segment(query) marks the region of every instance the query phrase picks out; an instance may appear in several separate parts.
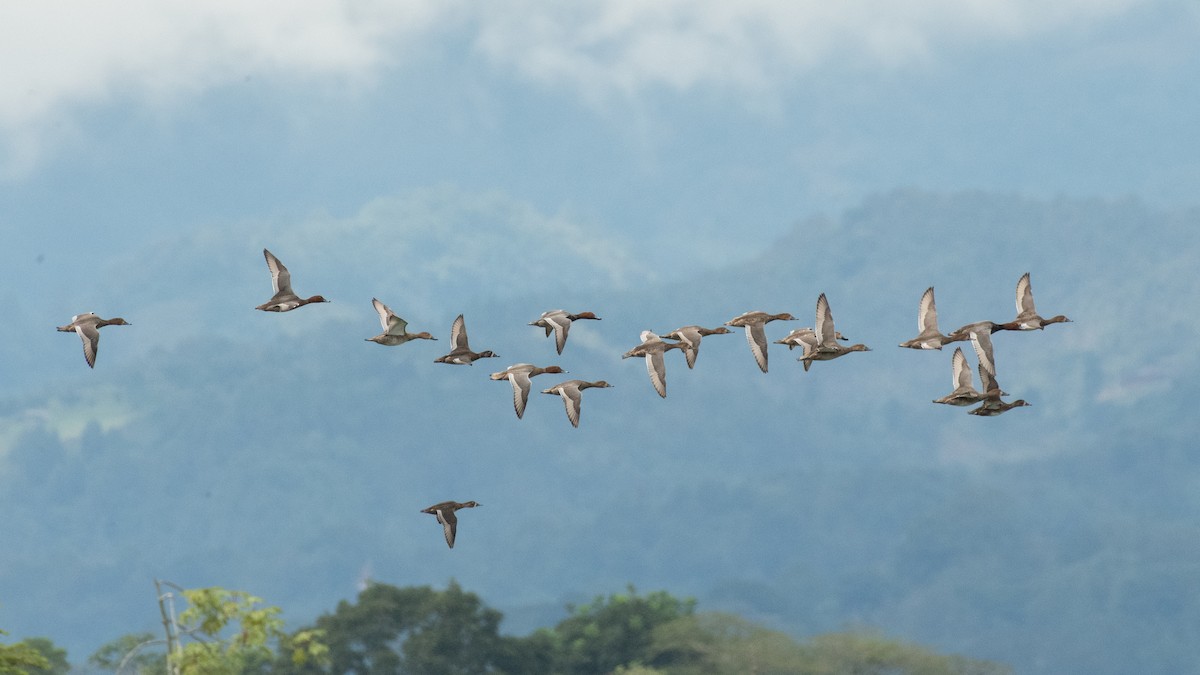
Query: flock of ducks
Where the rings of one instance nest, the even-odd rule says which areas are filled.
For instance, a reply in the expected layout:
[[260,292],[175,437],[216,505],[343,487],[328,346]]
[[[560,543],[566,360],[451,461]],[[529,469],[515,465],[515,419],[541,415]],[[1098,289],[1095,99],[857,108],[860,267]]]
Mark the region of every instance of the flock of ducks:
[[965,325],[947,335],[941,333],[938,327],[936,306],[933,287],[928,288],[922,296],[918,309],[918,336],[899,345],[904,348],[928,350],[939,350],[946,344],[969,340],[976,355],[982,391],[974,389],[971,373],[961,348],[956,348],[952,358],[952,383],[954,387],[951,393],[932,402],[960,406],[981,405],[967,412],[979,416],[995,416],[1017,407],[1030,406],[1023,398],[1006,403],[1002,398],[1008,394],[1000,389],[996,379],[996,364],[991,336],[998,331],[1024,331],[1043,330],[1047,325],[1072,321],[1063,314],[1044,319],[1036,310],[1029,273],[1025,273],[1018,281],[1015,294],[1017,315],[1013,321],[1002,323],[983,321]]
[[[1035,308],[1029,273],[1022,275],[1016,286],[1016,319],[1005,323],[984,321],[968,324],[946,335],[939,331],[933,286],[924,291],[918,307],[918,335],[898,346],[922,350],[941,350],[944,345],[969,340],[977,357],[981,388],[976,390],[963,348],[956,348],[952,358],[953,391],[932,402],[962,407],[980,404],[968,413],[980,416],[997,416],[1011,409],[1031,405],[1022,399],[1006,402],[996,379],[996,365],[991,336],[998,331],[1038,331],[1051,324],[1071,321],[1061,314],[1045,320]],[[643,357],[650,381],[658,396],[666,398],[665,353],[675,348],[683,352],[689,369],[694,368],[703,337],[734,332],[726,327],[743,328],[752,356],[763,373],[768,371],[768,343],[764,326],[772,321],[794,321],[792,314],[749,311],[712,329],[690,324],[661,335],[647,329],[640,333],[640,343],[623,354],[622,358]],[[871,351],[865,344],[845,345],[846,337],[836,330],[828,300],[823,292],[817,299],[814,326],[796,329],[775,343],[802,350],[798,358],[807,372],[813,362],[833,360],[854,352]],[[254,309],[270,312],[287,312],[309,304],[329,302],[319,294],[303,299],[292,290],[289,270],[268,249],[263,250],[275,295]],[[558,366],[541,367],[519,362],[489,376],[494,381],[507,380],[511,385],[516,416],[522,419],[535,375],[566,373]],[[437,340],[430,332],[408,332],[408,323],[377,298],[372,298],[383,332],[365,340],[386,346],[398,346],[414,340]],[[111,325],[131,325],[122,318],[104,319],[91,312],[74,316],[69,324],[56,328],[62,332],[75,332],[81,339],[87,366],[95,368],[100,328]],[[557,353],[562,355],[573,321],[601,319],[591,312],[571,313],[558,309],[547,311],[528,325],[543,328],[547,337],[554,335]],[[433,361],[455,365],[471,365],[479,359],[499,357],[490,350],[475,352],[470,347],[462,313],[452,322],[449,352]],[[569,379],[540,392],[561,397],[571,426],[579,427],[583,389],[612,387],[608,382]],[[458,510],[481,505],[477,502],[444,501],[421,511],[435,516],[444,529],[447,546],[454,548]]]

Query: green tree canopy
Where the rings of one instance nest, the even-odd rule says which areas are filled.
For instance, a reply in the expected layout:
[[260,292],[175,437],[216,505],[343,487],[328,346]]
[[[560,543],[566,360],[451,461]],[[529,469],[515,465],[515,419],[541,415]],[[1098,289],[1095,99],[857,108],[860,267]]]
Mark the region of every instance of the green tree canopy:
[[[34,647],[25,642],[19,642],[9,645],[0,645],[0,675],[32,675],[34,668],[50,668],[50,662]],[[0,630],[0,635],[6,635],[5,631]]]
[[67,658],[67,651],[56,646],[50,639],[42,637],[26,638],[24,643],[38,652],[47,661],[45,666],[32,666],[28,669],[29,675],[66,675],[70,672],[71,668]]
[[498,630],[502,614],[486,606],[475,594],[463,591],[453,579],[445,591],[436,591],[427,586],[399,588],[384,584],[372,584],[360,593],[356,603],[341,602],[334,613],[319,617],[314,627],[322,632],[329,658],[327,665],[310,665],[298,668],[299,673],[354,673],[358,675],[406,673],[475,674],[504,672],[501,663],[521,659],[529,651],[499,636]]
[[217,587],[183,590],[189,607],[179,616],[180,634],[195,638],[170,655],[171,662],[177,666],[182,675],[240,675],[244,673],[265,670],[275,654],[272,644],[286,650],[290,659],[298,666],[310,660],[317,662],[324,660],[326,648],[320,641],[320,631],[301,631],[290,637],[284,632],[280,608],[264,605],[262,599],[241,591],[231,591]]
[[957,655],[944,655],[918,645],[890,639],[872,633],[848,632],[819,635],[809,640],[805,647],[812,664],[812,670],[807,671],[815,674],[880,675],[1003,675],[1011,673],[1011,669],[999,663],[972,659]]
[[150,633],[137,633],[124,635],[103,645],[88,658],[88,665],[97,670],[125,675],[166,675],[166,660],[164,651],[165,641],[161,636],[156,636]]
[[572,615],[562,621],[553,629],[559,651],[556,666],[558,671],[582,675],[607,675],[619,666],[646,662],[653,632],[658,626],[692,614],[695,604],[693,599],[680,600],[662,590],[640,597],[631,585],[625,594],[598,596],[590,603],[572,608]]
[[803,671],[807,658],[805,649],[786,634],[768,629],[735,615],[711,612],[685,616],[655,627],[647,654],[648,663],[671,675],[757,675],[798,673]]
[[[282,675],[885,675],[1005,675],[1010,670],[1001,664],[938,653],[921,646],[865,632],[830,633],[801,642],[730,613],[695,613],[695,602],[661,591],[640,595],[630,586],[625,593],[596,597],[592,603],[568,608],[570,614],[553,628],[541,629],[526,637],[505,637],[498,633],[502,615],[452,580],[445,590],[372,584],[353,602],[340,602],[335,612],[319,617],[313,626],[286,636],[279,610],[246,593],[215,588],[182,591],[189,607],[180,615],[179,640],[169,662],[179,675],[245,675],[251,673]],[[143,675],[165,675],[168,658],[140,650],[159,640],[148,634],[126,636],[105,646],[89,659],[89,665],[113,672],[125,661],[126,671]],[[17,646],[42,669],[65,665],[65,654],[46,640],[0,648],[0,658]],[[60,675],[66,670],[35,670],[0,659],[0,675],[53,673]]]

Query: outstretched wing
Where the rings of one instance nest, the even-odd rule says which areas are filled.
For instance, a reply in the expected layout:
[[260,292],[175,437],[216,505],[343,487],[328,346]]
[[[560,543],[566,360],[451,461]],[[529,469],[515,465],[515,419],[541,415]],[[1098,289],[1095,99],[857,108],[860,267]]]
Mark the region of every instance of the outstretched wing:
[[464,317],[460,313],[452,324],[451,335],[451,341],[454,349],[469,349],[467,333],[465,327]]
[[981,367],[985,369],[994,377],[996,373],[996,368],[993,353],[991,335],[990,331],[985,328],[978,328],[970,331],[970,338]]
[[445,538],[449,547],[453,549],[456,536],[456,530],[457,518],[452,508],[440,509],[435,511],[438,521],[443,525]]
[[82,340],[83,352],[87,363],[90,367],[94,368],[98,350],[99,330],[93,325],[84,324],[76,326],[75,330]]
[[651,383],[659,395],[664,398],[666,397],[666,377],[664,359],[662,350],[653,350],[645,354],[646,366]]
[[527,402],[531,386],[531,380],[529,374],[523,371],[508,372],[508,378],[512,386],[513,392],[513,399],[514,409],[518,418],[522,418]]
[[272,276],[272,284],[274,292],[277,294],[282,291],[288,293],[292,292],[290,284],[290,274],[286,267],[281,263],[279,259],[268,250],[264,248],[263,252],[269,270]]
[[579,426],[582,395],[580,389],[575,387],[559,387],[558,392],[564,402],[567,416],[572,425],[577,428]]
[[1030,273],[1026,272],[1019,280],[1016,287],[1016,308],[1018,315],[1025,313],[1036,313],[1032,291],[1030,277]]
[[919,333],[929,332],[934,333],[938,333],[937,316],[934,295],[934,290],[932,286],[926,290],[921,299],[919,307],[918,320],[918,329]]

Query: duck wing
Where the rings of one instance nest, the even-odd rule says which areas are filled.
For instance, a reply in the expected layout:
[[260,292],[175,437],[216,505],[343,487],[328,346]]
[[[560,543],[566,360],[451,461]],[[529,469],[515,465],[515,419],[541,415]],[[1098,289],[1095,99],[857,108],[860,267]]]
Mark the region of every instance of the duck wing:
[[552,328],[555,335],[557,353],[562,354],[572,321],[565,312],[561,313],[555,312],[545,317],[547,324],[547,336]]
[[272,283],[273,289],[276,295],[282,294],[293,294],[290,284],[290,274],[286,267],[281,263],[279,259],[268,250],[264,248],[263,253],[269,270],[272,276]]
[[74,331],[81,337],[84,356],[89,367],[94,368],[98,351],[99,329],[93,324],[77,324]]
[[521,419],[525,410],[531,386],[531,379],[528,372],[518,371],[513,372],[509,372],[507,378],[511,383],[513,391],[513,399],[514,409],[518,418]]
[[453,345],[453,349],[469,350],[467,333],[465,327],[464,317],[460,313],[452,324],[451,335],[451,342]]
[[1016,308],[1018,315],[1027,314],[1036,314],[1030,279],[1030,273],[1026,272],[1019,280],[1016,287]]
[[457,519],[453,508],[435,509],[435,514],[439,522],[443,525],[445,538],[449,547],[453,549],[456,536],[456,531]]
[[918,320],[918,328],[919,334],[926,334],[935,335],[939,333],[937,321],[937,314],[934,295],[934,290],[931,285],[925,292],[922,297],[919,305]]
[[666,377],[663,350],[653,350],[645,354],[646,367],[651,382],[654,388],[661,397],[666,398]]

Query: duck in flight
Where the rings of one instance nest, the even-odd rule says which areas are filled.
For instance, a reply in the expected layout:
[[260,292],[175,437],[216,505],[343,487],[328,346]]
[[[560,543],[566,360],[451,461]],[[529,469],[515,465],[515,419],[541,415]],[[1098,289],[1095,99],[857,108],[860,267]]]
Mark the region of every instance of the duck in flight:
[[374,297],[372,303],[379,316],[383,332],[365,340],[388,346],[396,346],[416,339],[437,340],[429,332],[407,333],[407,321],[399,317],[388,307]]
[[433,362],[461,365],[472,365],[477,359],[499,357],[494,352],[487,350],[480,352],[475,352],[470,349],[463,315],[459,314],[452,325],[451,336],[452,350],[446,355],[436,358]]
[[595,320],[601,320],[593,313],[589,311],[572,314],[560,309],[543,312],[539,319],[528,325],[544,328],[546,336],[555,335],[557,353],[562,354],[572,322],[580,319]]
[[275,292],[271,299],[254,309],[271,312],[286,312],[311,303],[323,303],[329,301],[318,294],[305,299],[296,295],[291,288],[290,274],[286,267],[268,250],[264,248],[263,252],[269,270],[272,276],[272,285]]
[[683,344],[678,342],[667,342],[651,331],[645,330],[640,333],[641,344],[624,353],[621,358],[644,357],[647,371],[652,385],[660,397],[666,398],[666,375],[663,354],[671,349],[684,349]]
[[582,397],[581,391],[588,388],[608,388],[613,386],[604,380],[596,381],[587,381],[575,379],[562,382],[552,387],[542,390],[542,394],[558,394],[563,400],[568,418],[573,427],[579,427]]
[[71,323],[55,328],[61,332],[75,332],[81,337],[85,360],[90,368],[94,368],[98,350],[99,328],[110,325],[131,325],[122,318],[103,319],[94,313],[87,313],[73,316]]
[[919,304],[918,315],[918,337],[899,344],[903,348],[930,350],[940,350],[943,345],[953,341],[951,337],[939,332],[933,286],[931,286],[923,294]]
[[689,369],[693,368],[698,355],[698,351],[703,337],[711,335],[733,333],[728,328],[721,326],[713,329],[709,329],[696,325],[690,325],[678,328],[661,336],[664,339],[678,340],[682,347]]
[[752,354],[761,371],[765,373],[768,371],[768,347],[764,328],[766,323],[777,320],[796,320],[793,316],[787,313],[771,314],[761,311],[749,311],[725,323],[725,326],[744,327],[747,341]]
[[507,379],[512,385],[514,409],[519,420],[522,416],[526,407],[531,386],[531,378],[544,373],[566,373],[561,367],[552,365],[545,368],[526,363],[518,363],[510,366],[503,371],[491,374],[490,379],[498,381]]
[[430,506],[420,512],[434,515],[443,527],[446,541],[449,547],[453,548],[455,544],[457,523],[456,511],[465,508],[473,508],[481,505],[477,502],[469,501],[461,503],[453,501],[447,501]]

